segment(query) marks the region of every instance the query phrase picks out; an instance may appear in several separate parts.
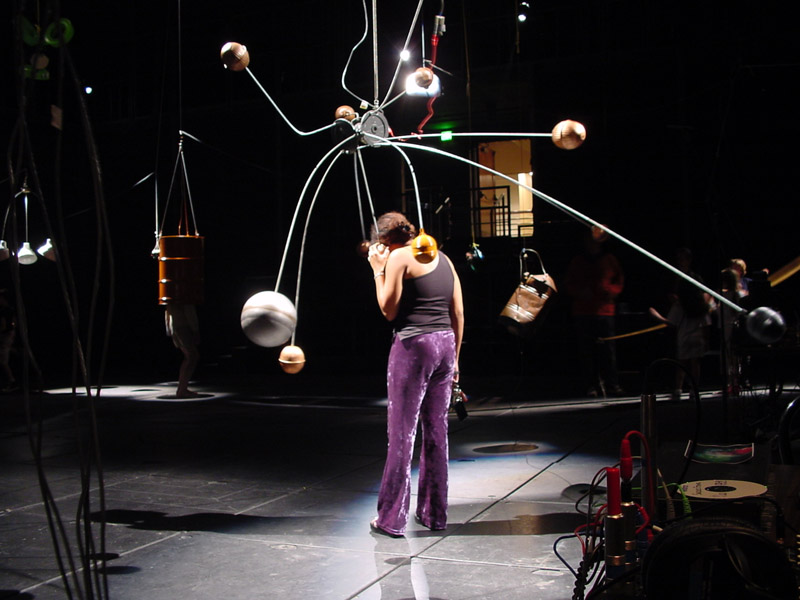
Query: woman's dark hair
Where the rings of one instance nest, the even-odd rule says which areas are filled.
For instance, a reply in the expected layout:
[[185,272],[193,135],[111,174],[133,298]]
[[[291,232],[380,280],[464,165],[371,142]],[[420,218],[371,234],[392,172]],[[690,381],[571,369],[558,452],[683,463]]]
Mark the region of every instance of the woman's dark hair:
[[416,236],[416,232],[414,227],[401,212],[388,212],[377,218],[377,228],[374,224],[371,229],[371,243],[375,243],[379,242],[387,246],[395,244],[400,244],[404,245]]

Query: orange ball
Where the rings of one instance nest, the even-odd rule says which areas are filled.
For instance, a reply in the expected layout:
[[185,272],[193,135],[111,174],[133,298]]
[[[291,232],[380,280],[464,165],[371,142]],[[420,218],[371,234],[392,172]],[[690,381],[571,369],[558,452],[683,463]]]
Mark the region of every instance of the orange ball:
[[250,58],[246,46],[236,42],[226,42],[221,49],[220,56],[225,68],[229,69],[236,72],[244,70],[249,64]]
[[583,124],[572,120],[565,120],[560,122],[553,128],[551,136],[554,144],[561,149],[570,150],[577,148],[586,140],[586,130]]
[[355,110],[350,106],[346,105],[342,105],[337,108],[335,112],[335,119],[345,119],[349,121],[353,121],[357,116]]
[[279,363],[284,372],[291,374],[295,374],[299,372],[303,369],[305,362],[305,355],[301,348],[293,345],[288,345],[283,348],[279,357]]
[[413,256],[420,262],[425,263],[429,263],[435,258],[438,251],[437,241],[431,236],[425,233],[424,228],[421,228],[419,235],[414,238],[411,245]]

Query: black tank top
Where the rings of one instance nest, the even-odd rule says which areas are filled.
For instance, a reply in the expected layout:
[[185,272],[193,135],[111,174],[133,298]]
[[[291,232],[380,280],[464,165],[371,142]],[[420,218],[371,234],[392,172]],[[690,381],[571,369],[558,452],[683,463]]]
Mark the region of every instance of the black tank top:
[[450,308],[454,287],[454,279],[450,264],[446,257],[440,252],[439,261],[433,271],[418,277],[403,280],[403,291],[394,324],[395,333],[402,339],[426,333],[451,329]]

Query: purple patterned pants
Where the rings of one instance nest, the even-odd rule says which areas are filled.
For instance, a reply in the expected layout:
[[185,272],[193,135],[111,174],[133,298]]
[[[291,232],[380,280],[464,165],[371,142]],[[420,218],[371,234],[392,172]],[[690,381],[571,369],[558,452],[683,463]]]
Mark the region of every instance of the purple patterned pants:
[[420,454],[418,494],[416,515],[422,524],[432,529],[444,529],[447,519],[448,470],[448,412],[455,361],[455,340],[453,332],[448,330],[424,334],[404,340],[395,337],[390,351],[387,374],[388,396],[388,446],[387,457],[378,497],[378,526],[394,534],[404,534],[408,522],[411,488],[411,465],[418,422],[422,425],[422,442]]

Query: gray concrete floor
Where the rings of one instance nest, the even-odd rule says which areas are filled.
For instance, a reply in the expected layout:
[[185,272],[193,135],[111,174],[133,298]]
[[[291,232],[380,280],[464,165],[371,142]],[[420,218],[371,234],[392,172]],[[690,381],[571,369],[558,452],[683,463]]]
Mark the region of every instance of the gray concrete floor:
[[[471,396],[467,420],[450,419],[450,510],[447,530],[431,532],[411,522],[405,538],[391,539],[370,533],[385,450],[385,399],[374,381],[337,381],[315,386],[326,392],[262,390],[257,382],[200,386],[201,399],[179,401],[169,398],[174,382],[142,386],[108,386],[94,403],[102,464],[108,597],[118,600],[181,598],[196,600],[273,598],[290,599],[571,599],[575,576],[553,550],[554,542],[587,521],[575,504],[600,468],[615,465],[620,441],[627,431],[640,428],[639,397],[595,401],[531,397],[522,391],[501,398],[483,390]],[[3,396],[0,491],[0,596],[48,600],[69,597],[59,571],[25,419],[22,395]],[[67,562],[66,545],[77,561],[74,525],[83,487],[91,490],[89,503],[98,553],[101,536],[101,495],[95,466],[87,486],[82,486],[80,459],[91,423],[83,399],[76,419],[69,390],[51,390],[30,402],[42,414],[41,469],[65,529],[61,560]],[[692,434],[690,405],[665,401],[659,403],[665,434],[685,441]],[[560,541],[557,551],[576,570],[582,554],[577,540]]]

